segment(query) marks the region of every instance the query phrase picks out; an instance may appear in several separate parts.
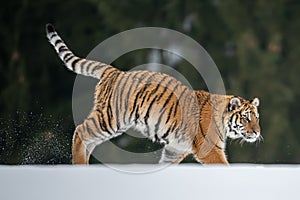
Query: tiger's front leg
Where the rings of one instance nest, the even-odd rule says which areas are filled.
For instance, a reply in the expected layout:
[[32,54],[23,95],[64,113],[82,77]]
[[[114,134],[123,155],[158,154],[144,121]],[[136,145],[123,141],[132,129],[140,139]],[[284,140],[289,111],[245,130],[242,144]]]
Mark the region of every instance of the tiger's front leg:
[[201,155],[200,151],[194,154],[195,159],[199,162],[203,163],[204,164],[220,164],[229,165],[228,161],[227,160],[226,156],[223,150],[217,148],[217,147],[213,147],[210,152],[206,155]]

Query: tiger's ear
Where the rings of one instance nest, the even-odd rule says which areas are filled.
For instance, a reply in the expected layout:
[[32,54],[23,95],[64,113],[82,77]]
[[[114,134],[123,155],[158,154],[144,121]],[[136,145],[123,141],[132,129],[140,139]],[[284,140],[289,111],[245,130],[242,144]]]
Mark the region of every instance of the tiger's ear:
[[257,107],[258,107],[260,102],[258,98],[254,98],[251,102],[251,104]]
[[240,99],[236,97],[232,97],[230,100],[228,107],[228,110],[231,111],[237,109],[241,104],[241,103]]

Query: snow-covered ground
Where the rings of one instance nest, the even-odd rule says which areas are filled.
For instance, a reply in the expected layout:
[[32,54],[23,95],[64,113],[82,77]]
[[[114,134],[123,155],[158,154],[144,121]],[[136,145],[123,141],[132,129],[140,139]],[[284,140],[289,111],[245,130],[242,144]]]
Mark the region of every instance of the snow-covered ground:
[[178,166],[169,166],[162,168],[158,168],[158,165],[117,165],[109,166],[97,165],[84,167],[82,166],[0,166],[0,200],[56,200],[60,199],[65,200],[71,199],[76,200],[102,199],[131,200],[135,199],[142,200],[179,199],[241,199],[245,200],[262,199],[299,199],[300,193],[300,166],[296,165],[234,165],[230,167],[225,167],[217,166],[213,167],[183,164]]

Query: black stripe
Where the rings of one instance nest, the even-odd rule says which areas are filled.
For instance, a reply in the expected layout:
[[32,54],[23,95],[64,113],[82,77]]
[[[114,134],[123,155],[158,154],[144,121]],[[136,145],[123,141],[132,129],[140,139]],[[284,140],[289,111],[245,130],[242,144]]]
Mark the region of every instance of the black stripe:
[[[131,121],[132,116],[136,108],[137,103],[137,99],[138,100],[140,95],[142,91],[141,89],[137,94],[134,100],[134,103],[131,111],[129,117],[129,121]],[[144,90],[145,88],[147,86],[144,86]]]
[[71,54],[71,56],[70,56],[63,61],[66,63],[68,63],[71,59],[75,57],[75,55]]
[[59,39],[55,41],[54,45],[57,46],[57,44],[62,43],[64,42],[60,39]]
[[[234,114],[232,115],[231,116],[229,120],[230,123],[232,123],[233,118]],[[231,127],[230,125],[230,129],[231,131]]]
[[65,46],[61,46],[60,48],[59,46],[58,52],[60,53],[64,51],[68,51],[69,49]]
[[215,146],[216,147],[221,150],[223,151],[223,148],[219,147],[216,143]]
[[[176,119],[171,125],[171,127],[170,131],[174,134],[175,133],[175,138],[179,138],[179,132],[177,128],[176,132],[174,132],[175,129],[178,122],[177,121]],[[185,128],[184,129],[185,131]]]
[[153,105],[156,100],[157,96],[155,96],[151,102],[147,110],[146,114],[144,118],[145,126],[146,124],[147,132],[146,132],[149,136],[150,132],[150,128],[148,124],[148,122],[150,111]]
[[73,62],[72,60],[71,66],[73,71],[75,71],[75,65],[82,59],[80,58],[76,58]]
[[[119,118],[119,114],[118,105],[114,106],[116,107],[116,113],[115,120],[117,128],[117,130],[119,129],[120,125]],[[115,86],[114,87],[114,91],[116,91],[116,86],[117,84],[120,80],[118,82],[116,81],[121,74],[122,73],[117,73],[115,77],[112,81],[111,85]],[[112,100],[112,96],[113,92],[111,92],[110,98],[109,96],[110,101]],[[111,109],[111,115],[112,113],[112,109],[110,105],[110,104],[109,102],[110,111]],[[115,99],[115,102],[118,103],[118,101],[119,100]],[[122,77],[121,78],[122,80]]]
[[[161,112],[164,108],[165,110],[163,111],[166,111],[166,108],[165,108],[168,103],[173,95],[179,84],[177,84],[173,89],[165,102],[160,111]],[[166,125],[169,121],[171,116],[171,114],[173,110],[174,104],[170,107],[172,108],[169,110],[168,117],[165,123]],[[162,113],[159,117],[159,120],[157,124],[156,124],[157,126],[161,123],[160,120],[162,116]]]
[[[123,95],[124,88],[127,83],[127,82],[129,79],[130,77],[130,82],[131,80],[129,87],[128,85],[129,89],[128,92],[125,99],[124,98],[125,102],[125,108],[127,108],[128,104],[129,95],[130,95],[132,89],[133,91],[133,84],[137,84],[135,85],[138,86],[142,79],[139,79],[139,81],[136,81],[135,79],[139,74],[140,76],[141,72],[136,72],[136,74],[134,74],[134,75],[131,79],[131,75],[134,73],[132,72],[130,72],[130,76],[129,74],[126,80],[126,84],[125,82],[123,89],[122,87],[122,93]],[[145,77],[145,74],[147,73],[142,72],[142,76]],[[125,114],[124,117],[125,119]]]
[[[109,94],[110,93],[112,92],[113,82],[115,77],[111,77],[111,74],[116,75],[116,71],[114,70],[108,73],[106,79],[108,80],[105,83],[104,88],[105,86],[104,91],[102,94],[102,96],[107,97]],[[111,97],[111,94],[110,95]]]
[[[115,89],[118,88],[119,88],[119,86],[122,82],[124,79],[124,73],[122,73],[122,75],[119,79],[119,80],[115,82],[114,92],[114,96],[112,97],[116,98],[114,100],[115,103],[116,119],[115,119],[117,123],[117,127],[118,131],[120,127],[120,116],[119,118],[121,108],[119,108],[122,101],[121,100],[119,96],[120,94],[119,90]],[[118,74],[121,75],[121,73]]]
[[135,121],[134,119],[135,123],[136,124],[137,124],[137,120],[138,120],[140,116],[139,113],[139,107],[138,107],[135,113]]
[[162,113],[161,111],[161,113],[158,119],[156,124],[155,125],[155,131],[154,129],[155,134],[157,134],[159,127],[159,126],[161,123],[162,118],[166,110],[165,108]]
[[[128,73],[127,75],[127,79],[126,77],[125,81],[120,89],[121,93],[120,92],[121,99],[123,96],[125,86],[128,84],[128,81],[130,77],[131,73],[130,76]],[[138,73],[138,72],[134,75],[136,76]],[[124,73],[124,76],[123,77],[126,75]],[[123,80],[123,78],[121,79]]]
[[136,112],[137,106],[138,108],[137,103],[139,98],[140,100],[141,95],[145,94],[144,95],[148,93],[144,91],[146,90],[146,88],[150,85],[145,85],[136,95],[135,100],[134,98],[134,103],[132,109],[132,110],[129,117],[129,120],[130,122],[134,112]]
[[[162,77],[161,76],[161,81],[160,79],[159,83],[154,83],[152,84],[157,84],[155,88],[152,90],[147,99],[147,101],[149,101],[151,96],[157,92],[160,87],[162,87],[161,84],[165,79]],[[151,86],[151,83],[150,84]]]
[[105,120],[102,112],[99,111],[99,115],[101,115],[102,121],[100,121],[100,123],[101,129],[111,135],[114,134],[110,131],[109,131]]
[[169,102],[174,94],[174,93],[177,88],[179,84],[177,84],[173,89],[166,100],[163,106],[163,107],[167,107],[166,106]]
[[[98,130],[100,135],[101,133],[101,131],[97,125],[97,123],[95,119],[93,118],[95,117],[90,117],[92,118],[88,118],[88,120],[92,120],[91,121],[94,125],[97,130],[97,132]],[[98,137],[93,131],[92,132],[93,137]]]
[[[139,97],[141,97],[143,99],[140,105],[140,107],[142,107],[144,103],[147,96],[149,97],[147,99],[148,102],[150,99],[150,97],[153,97],[151,96],[157,92],[157,90],[161,87],[161,83],[165,80],[163,79],[161,79],[159,83],[157,85],[151,92],[148,96],[148,93],[149,93],[148,91],[144,92],[149,85],[150,87],[151,83],[147,84],[146,87],[144,87],[145,90],[144,89]],[[142,95],[144,96],[141,96]]]
[[155,134],[154,137],[156,142],[160,142],[160,140],[157,134]]
[[144,92],[151,84],[147,84],[148,81],[153,78],[154,75],[155,77],[155,74],[152,74],[152,75],[148,77],[146,81],[145,81],[146,83],[142,89],[136,94],[134,101],[133,107],[129,117],[129,121],[130,121],[135,110],[137,105],[137,100],[139,99],[140,95],[142,95]]
[[171,129],[171,126],[169,126],[168,130],[163,134],[162,139],[166,139],[164,138],[168,137],[169,133]]
[[[105,87],[103,92],[102,95],[102,96],[106,97],[108,96],[109,100],[112,94],[112,87],[115,85],[113,85],[115,81],[116,77],[118,77],[120,73],[116,73],[118,72],[115,70],[113,70],[111,71],[107,74],[105,78],[107,78],[102,82],[104,83],[103,86]],[[106,69],[103,74],[103,77],[107,71]]]
[[[123,115],[123,121],[125,125],[126,121],[126,119],[125,121],[127,111],[128,109],[128,103],[129,97],[131,94],[131,90],[133,89],[133,85],[135,82],[137,87],[139,84],[142,80],[143,79],[139,79],[139,81],[136,81],[135,78],[142,73],[142,77],[146,77],[145,76],[146,73],[145,73],[141,71],[139,72],[138,72],[135,74],[134,75],[131,79],[131,80],[133,84],[131,84],[131,86],[127,94],[125,100],[124,98],[125,102],[125,111]],[[126,81],[122,90],[122,94],[123,94],[124,88],[127,83],[128,82]],[[129,77],[133,74],[128,75],[127,81],[128,80],[129,80]]]
[[59,35],[55,32],[50,32],[53,33],[50,37],[50,39],[51,41],[53,37],[58,36]]
[[102,119],[103,116],[101,111],[99,109],[95,110],[97,111],[97,115],[100,128],[102,131],[102,132],[105,131],[103,126]]
[[98,137],[94,134],[93,130],[88,123],[85,123],[85,128],[87,133],[91,136],[92,134],[92,137]]
[[[164,89],[161,93],[157,100],[159,101],[162,97],[164,93],[165,93],[172,82],[174,82],[174,79],[171,78],[166,85],[165,87],[164,85]],[[174,91],[173,89],[172,92]]]
[[[113,132],[116,132],[113,127],[112,124],[113,112],[112,114],[111,101],[113,92],[112,87],[114,87],[115,89],[116,79],[119,77],[120,73],[116,73],[115,75],[114,73],[114,77],[112,77],[109,85],[111,86],[110,91],[110,93],[108,99],[108,106],[107,113],[109,117],[108,124]],[[117,119],[115,119],[117,126],[118,128],[119,126],[119,125],[117,121]]]
[[89,135],[93,135],[93,131],[92,130],[86,122],[84,125],[85,129],[85,133],[86,131]]
[[171,114],[173,110],[174,104],[170,107],[172,108],[170,109],[168,114],[167,117],[168,115],[166,122],[165,123],[167,124],[169,122]]
[[[110,84],[106,82],[105,85],[104,83],[102,87],[101,85],[102,92],[100,97],[100,94],[97,98],[97,102],[101,102],[100,98],[104,99],[101,101],[103,102],[101,103],[107,103],[107,100],[109,100],[109,98],[111,90],[111,86]],[[104,102],[102,101],[104,100]]]
[[[128,92],[125,99],[125,105],[126,109],[128,107],[128,103],[129,97],[131,94],[132,89],[133,91],[133,92],[137,89],[140,84],[147,75],[147,73],[143,71],[142,71],[140,72],[139,72],[133,76],[131,80],[132,80],[132,84],[133,83]],[[138,81],[135,80],[135,79],[138,74],[139,76],[141,72],[142,73],[141,78],[140,76]],[[135,87],[133,87],[133,84],[135,84]],[[150,77],[149,75],[148,79]]]
[[173,132],[174,131],[177,124],[177,120],[175,120],[172,124],[171,128],[171,132]]
[[[112,67],[108,67],[107,70],[106,68],[102,74],[102,76],[106,78],[110,78],[110,76],[111,74],[116,72],[117,70],[116,69]],[[110,70],[111,70],[107,75],[105,74]]]
[[112,117],[113,119],[111,107],[110,103],[108,103],[107,112],[106,111],[108,119],[107,121],[109,122],[107,123],[109,128],[114,132],[116,131],[113,129],[112,122]]
[[151,109],[153,105],[156,100],[157,96],[155,96],[149,105],[149,107],[148,108],[145,116],[144,119],[146,126],[148,126],[148,120]]
[[111,136],[111,134],[107,129],[106,123],[104,119],[103,113],[101,112],[99,112],[98,120],[99,119],[100,120],[101,117],[101,121],[99,121],[100,127],[101,127],[102,131],[109,133]]
[[65,59],[69,56],[73,55],[73,53],[69,52],[71,53],[66,53],[62,59],[65,61]]
[[[116,113],[115,111],[116,116],[115,119],[117,127],[117,130],[121,129],[120,128],[120,122],[119,111],[118,104],[116,107]],[[117,102],[118,102],[118,100],[114,100]]]
[[236,115],[232,115],[235,116],[235,120],[234,123],[237,128],[237,123],[238,117]]
[[[130,87],[129,93],[128,91],[125,101],[126,99],[126,108],[128,105],[129,96],[131,92],[132,89],[133,91],[133,92],[137,89],[140,84],[148,74],[147,72],[143,72],[142,76],[140,78],[139,76],[139,81],[136,81],[132,82],[137,84],[135,86],[133,90],[133,87]],[[155,74],[153,73],[152,75],[148,76],[146,81],[144,82],[147,83],[143,86],[145,87],[147,86],[148,88],[147,81],[151,79],[153,79],[151,78],[157,74]],[[137,93],[136,97],[138,95]],[[135,78],[134,76],[133,78]]]
[[199,121],[200,130],[202,135],[206,140],[206,134],[204,132],[201,121],[201,116],[200,118],[200,123]]
[[[123,95],[125,88],[126,84],[127,85],[130,75],[125,73],[124,73],[122,77],[118,83],[119,84],[121,85],[120,89],[118,91],[118,95],[116,101],[118,112],[120,109],[120,112],[125,112],[122,114],[124,115],[124,113],[126,113],[126,107],[123,111],[122,107],[123,103],[126,103],[122,101],[124,100]],[[123,116],[123,121],[125,125],[125,116]],[[125,75],[127,75],[126,79],[124,79]],[[120,120],[119,118],[118,120]],[[122,82],[123,81],[125,82]]]
[[91,74],[92,74],[96,73],[94,72],[108,65],[104,64],[99,63],[99,64],[94,67],[91,72]]
[[103,94],[107,93],[107,87],[108,89],[107,84],[107,82],[102,81],[104,82],[99,82],[97,86],[95,87],[99,89],[100,87],[101,89],[101,93],[97,96],[96,97],[96,102],[103,102],[105,103],[106,101],[102,99],[106,98],[107,97]]
[[85,60],[81,63],[80,72],[80,74],[83,74],[84,65],[89,61]]
[[110,100],[111,93],[112,89],[112,85],[111,84],[110,79],[109,77],[106,81],[100,82],[97,86],[98,90],[100,87],[102,90],[101,94],[96,97],[96,102],[108,103],[107,102],[107,100]]
[[184,88],[184,89],[181,93],[176,102],[174,114],[173,116],[176,116],[178,108],[178,105],[180,100],[183,95],[187,90],[187,88]]
[[149,91],[145,91],[147,92],[144,92],[144,98],[142,98],[142,101],[140,106],[142,107],[146,99],[145,97],[148,95]]
[[63,49],[57,54],[60,56],[60,58],[63,53],[68,51],[69,52],[71,51],[67,49]]
[[88,61],[89,63],[88,64],[85,68],[85,73],[89,73],[88,72],[92,64],[97,63],[94,61]]

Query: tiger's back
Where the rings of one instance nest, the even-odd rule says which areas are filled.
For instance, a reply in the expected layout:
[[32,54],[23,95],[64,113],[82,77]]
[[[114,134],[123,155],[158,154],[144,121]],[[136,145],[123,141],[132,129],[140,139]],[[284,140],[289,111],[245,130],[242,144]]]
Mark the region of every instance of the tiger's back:
[[171,145],[182,146],[181,148],[189,148],[193,137],[191,134],[196,132],[197,122],[199,116],[197,99],[192,90],[188,88],[174,78],[165,74],[154,72],[142,71],[124,72],[117,70],[111,70],[111,72],[104,73],[96,88],[94,111],[104,119],[98,123],[102,125],[101,131],[111,134],[119,132],[123,132],[129,128],[133,127],[152,140]]

